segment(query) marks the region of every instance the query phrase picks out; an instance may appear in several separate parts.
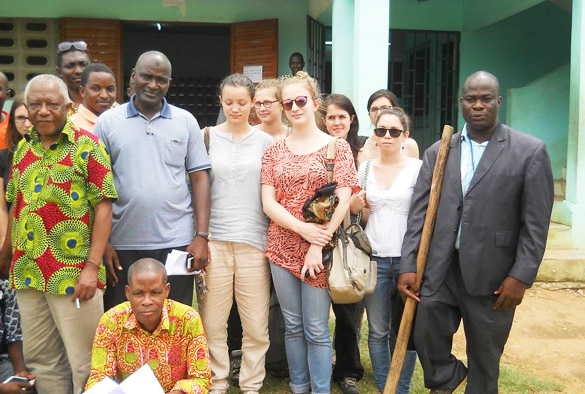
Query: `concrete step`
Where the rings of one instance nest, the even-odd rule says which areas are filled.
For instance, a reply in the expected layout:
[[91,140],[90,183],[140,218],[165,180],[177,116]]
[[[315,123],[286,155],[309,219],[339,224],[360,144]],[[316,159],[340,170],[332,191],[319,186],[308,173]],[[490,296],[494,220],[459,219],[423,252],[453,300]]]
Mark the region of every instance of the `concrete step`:
[[585,250],[559,250],[547,249],[540,267],[536,280],[543,282],[561,282],[565,281],[580,282],[585,282]]
[[561,197],[564,199],[566,191],[566,180],[564,179],[555,179],[554,182],[554,193],[555,197]]
[[561,250],[572,249],[572,242],[571,227],[559,223],[551,222],[549,228],[546,249],[549,250]]

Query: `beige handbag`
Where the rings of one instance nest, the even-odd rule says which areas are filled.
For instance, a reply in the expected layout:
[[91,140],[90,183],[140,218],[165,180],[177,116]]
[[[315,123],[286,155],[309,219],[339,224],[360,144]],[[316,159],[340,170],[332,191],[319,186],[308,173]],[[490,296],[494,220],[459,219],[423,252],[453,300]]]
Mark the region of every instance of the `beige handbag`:
[[[371,248],[365,233],[359,224],[361,213],[358,217],[358,223],[351,224],[349,209],[344,221],[337,231],[335,243],[328,267],[328,290],[333,303],[340,304],[356,303],[362,300],[365,295],[373,292],[377,282],[377,263],[371,259]],[[329,143],[327,156],[329,177],[331,183],[333,176],[333,165],[335,158],[335,138]],[[369,167],[368,163],[362,187],[365,188]]]

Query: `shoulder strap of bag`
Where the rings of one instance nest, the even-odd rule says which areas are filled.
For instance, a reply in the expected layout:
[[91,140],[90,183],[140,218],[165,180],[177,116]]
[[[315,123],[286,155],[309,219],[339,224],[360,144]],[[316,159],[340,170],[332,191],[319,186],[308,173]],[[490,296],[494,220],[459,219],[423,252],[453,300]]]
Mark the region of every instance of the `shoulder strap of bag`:
[[372,161],[371,159],[366,162],[366,165],[364,173],[364,177],[362,183],[362,188],[365,192],[367,185],[367,181],[371,165]]
[[210,127],[208,126],[204,128],[204,142],[207,153],[209,153],[210,137]]
[[[364,173],[364,177],[362,181],[362,188],[365,192],[366,190],[368,177],[372,161],[371,159],[366,162],[366,165]],[[360,210],[357,215],[357,223],[360,224],[362,216],[362,210]]]
[[[333,173],[335,158],[335,148],[338,137],[332,137],[328,144],[327,155],[327,160],[326,165],[329,177],[329,183],[333,182]],[[349,209],[343,222],[343,228],[347,228],[351,222],[350,219],[350,214]]]
[[336,142],[338,137],[332,137],[328,144],[327,153],[327,158],[326,167],[328,172],[328,176],[329,182],[330,184],[333,180],[333,174],[335,158],[335,150]]

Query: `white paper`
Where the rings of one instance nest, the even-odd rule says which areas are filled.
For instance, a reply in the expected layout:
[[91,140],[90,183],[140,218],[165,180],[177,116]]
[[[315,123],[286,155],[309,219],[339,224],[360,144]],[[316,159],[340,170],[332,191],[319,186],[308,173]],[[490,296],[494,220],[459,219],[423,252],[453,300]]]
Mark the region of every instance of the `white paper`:
[[109,378],[105,378],[99,382],[91,388],[84,393],[87,394],[124,394],[123,390],[119,388],[119,385],[113,380]]
[[261,65],[256,65],[254,66],[244,66],[243,69],[243,74],[251,79],[253,83],[258,83],[262,81],[263,79],[263,66]]
[[166,270],[168,276],[175,275],[194,275],[200,273],[200,271],[189,272],[187,269],[186,259],[189,254],[190,253],[182,251],[173,249],[168,255],[165,264]]
[[122,382],[119,387],[122,389],[124,394],[165,394],[165,393],[149,365],[145,364]]

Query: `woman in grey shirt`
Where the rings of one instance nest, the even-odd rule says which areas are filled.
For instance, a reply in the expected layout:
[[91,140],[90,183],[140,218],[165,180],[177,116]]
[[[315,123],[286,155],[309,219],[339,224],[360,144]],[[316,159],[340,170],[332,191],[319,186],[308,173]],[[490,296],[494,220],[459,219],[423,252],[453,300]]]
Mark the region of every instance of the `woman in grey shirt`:
[[221,81],[219,98],[226,118],[225,122],[209,129],[209,154],[211,165],[210,179],[211,185],[211,211],[209,227],[212,239],[209,244],[211,257],[206,276],[208,291],[201,301],[202,319],[208,342],[213,379],[210,394],[222,394],[227,392],[230,363],[227,344],[227,322],[234,296],[239,310],[243,328],[242,361],[239,379],[240,390],[247,394],[258,394],[265,376],[265,355],[269,346],[268,323],[270,272],[264,253],[268,226],[268,222],[262,210],[260,176],[264,151],[273,141],[269,135],[247,123],[253,103],[254,87],[249,77],[239,74],[232,74]]

